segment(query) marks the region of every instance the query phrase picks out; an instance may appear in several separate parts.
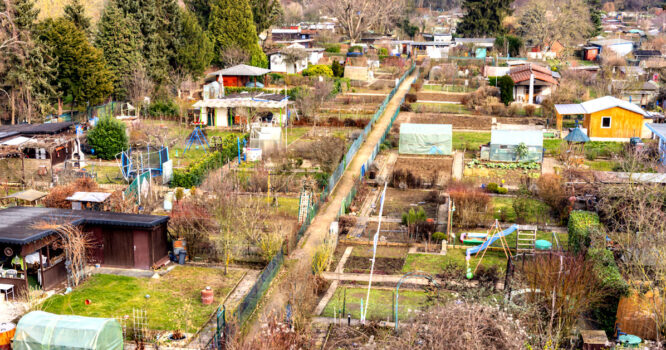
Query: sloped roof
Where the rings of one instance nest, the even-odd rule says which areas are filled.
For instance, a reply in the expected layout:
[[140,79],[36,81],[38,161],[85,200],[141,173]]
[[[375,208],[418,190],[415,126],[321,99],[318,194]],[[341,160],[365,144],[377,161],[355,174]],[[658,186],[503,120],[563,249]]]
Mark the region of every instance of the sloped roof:
[[558,84],[557,80],[553,77],[553,73],[550,69],[535,64],[527,64],[514,67],[509,71],[509,75],[515,83],[519,83],[530,79],[531,74],[534,74],[535,78],[536,79],[547,82],[553,84]]
[[0,127],[0,132],[14,132],[23,135],[48,134],[57,134],[68,130],[68,129],[75,124],[72,122],[61,122],[57,123],[29,124],[5,125]]
[[103,203],[112,193],[102,192],[75,192],[74,194],[66,198],[66,200],[73,201]]
[[242,64],[220,70],[209,74],[209,76],[221,75],[224,76],[262,76],[271,72],[269,69],[260,68],[243,64]]
[[522,143],[528,146],[532,146],[543,147],[543,132],[534,130],[491,130],[491,144],[502,145],[518,145]]
[[578,127],[575,127],[564,139],[565,141],[572,142],[589,142],[590,140],[588,136]]
[[22,191],[18,192],[17,192],[7,196],[3,198],[6,199],[17,199],[27,201],[35,201],[40,199],[46,196],[48,194],[46,193],[31,189],[30,189]]
[[589,114],[616,107],[622,108],[647,117],[647,113],[640,107],[632,103],[610,96],[605,96],[603,97],[587,101],[580,104],[556,104],[555,107],[556,111],[561,115],[586,114]]
[[590,44],[598,46],[607,46],[625,44],[633,44],[633,42],[628,40],[617,38],[613,38],[615,39],[604,39],[600,40],[590,41]]

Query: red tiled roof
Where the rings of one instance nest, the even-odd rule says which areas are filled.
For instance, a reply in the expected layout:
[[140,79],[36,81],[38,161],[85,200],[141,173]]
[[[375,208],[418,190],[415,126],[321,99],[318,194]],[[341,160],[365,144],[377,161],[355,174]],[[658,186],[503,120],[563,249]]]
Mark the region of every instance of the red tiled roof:
[[515,83],[518,83],[529,80],[531,74],[534,74],[535,79],[547,82],[553,84],[557,85],[558,83],[556,79],[552,77],[552,72],[548,68],[533,64],[528,64],[515,67],[510,70],[509,75]]

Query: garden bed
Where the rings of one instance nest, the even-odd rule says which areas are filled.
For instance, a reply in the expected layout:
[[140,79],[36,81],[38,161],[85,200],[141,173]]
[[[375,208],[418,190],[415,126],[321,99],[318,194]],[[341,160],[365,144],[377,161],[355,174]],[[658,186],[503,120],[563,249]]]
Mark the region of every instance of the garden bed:
[[398,188],[399,182],[403,183],[409,188],[443,188],[449,181],[451,177],[453,158],[444,156],[435,157],[429,156],[399,156],[393,168],[392,181],[391,185]]
[[472,168],[469,161],[465,166],[464,172],[463,176],[478,185],[491,183],[504,184],[510,186],[517,187],[524,183],[526,178],[538,179],[541,174],[540,166],[536,163],[506,163],[484,162],[475,161]]
[[[431,190],[422,190],[414,189],[402,190],[390,187],[388,187],[386,191],[383,216],[388,217],[401,218],[403,213],[408,211],[413,207],[416,211],[419,207],[423,207],[428,218],[436,218],[438,205],[432,201],[432,197],[431,192],[435,191],[437,193],[439,191]],[[379,207],[378,202],[377,204],[377,214]],[[370,224],[368,228],[370,230]]]
[[[231,270],[226,277],[221,269],[198,267],[185,267],[179,266],[158,279],[95,274],[67,295],[55,295],[49,298],[40,305],[41,310],[57,314],[69,314],[94,317],[123,318],[127,315],[131,318],[133,309],[141,309],[146,311],[147,327],[153,330],[171,330],[180,329],[189,333],[194,333],[204,324],[243,275],[243,271]],[[210,305],[203,305],[201,301],[201,292],[206,286],[210,286],[214,293],[215,302]],[[89,305],[85,305],[87,300],[91,301]]]
[[[345,314],[351,314],[352,319],[360,319],[360,314],[361,298],[367,304],[367,288],[360,288],[343,286],[337,288],[333,296],[322,312],[322,317],[334,317],[334,311],[337,310],[338,317],[343,308],[344,303]],[[388,320],[393,321],[394,317],[394,310],[392,306],[394,303],[394,289],[382,289],[372,288],[370,292],[370,304],[366,316],[368,320],[375,321],[384,321]],[[421,310],[425,310],[435,302],[430,300],[425,292],[416,290],[401,290],[399,299],[398,314],[401,321],[418,316]]]

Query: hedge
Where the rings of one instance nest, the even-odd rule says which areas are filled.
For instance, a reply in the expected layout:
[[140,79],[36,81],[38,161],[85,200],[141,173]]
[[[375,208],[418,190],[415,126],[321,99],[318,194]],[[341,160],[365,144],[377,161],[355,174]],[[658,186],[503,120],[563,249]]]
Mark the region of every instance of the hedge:
[[595,275],[599,284],[599,290],[604,291],[604,297],[595,304],[592,312],[592,316],[604,331],[613,334],[619,300],[623,296],[627,296],[629,292],[629,286],[622,276],[616,263],[612,252],[602,248],[595,248],[589,250],[587,254],[587,259],[593,263]]
[[188,188],[200,185],[210,170],[218,168],[225,164],[229,160],[234,159],[238,154],[237,138],[246,139],[248,134],[229,134],[222,141],[223,147],[219,150],[207,153],[204,157],[192,163],[183,169],[174,169],[173,176],[169,187],[181,187]]
[[575,210],[570,213],[568,224],[568,236],[569,250],[577,254],[582,252],[590,246],[591,240],[590,235],[591,229],[600,228],[599,216],[595,213],[587,211]]

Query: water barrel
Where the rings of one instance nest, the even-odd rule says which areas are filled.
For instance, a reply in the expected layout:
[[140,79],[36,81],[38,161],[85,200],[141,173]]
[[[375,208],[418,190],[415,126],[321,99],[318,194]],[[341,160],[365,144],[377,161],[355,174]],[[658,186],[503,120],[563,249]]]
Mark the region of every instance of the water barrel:
[[184,265],[186,260],[186,254],[187,254],[185,250],[181,250],[179,253],[179,258],[178,263],[182,265]]
[[209,288],[211,287],[206,287],[206,289],[202,290],[201,293],[202,303],[205,305],[209,305],[213,303],[214,299],[214,294],[212,289]]
[[546,240],[538,240],[536,241],[535,242],[535,246],[536,250],[544,251],[551,250],[552,246],[552,243]]

